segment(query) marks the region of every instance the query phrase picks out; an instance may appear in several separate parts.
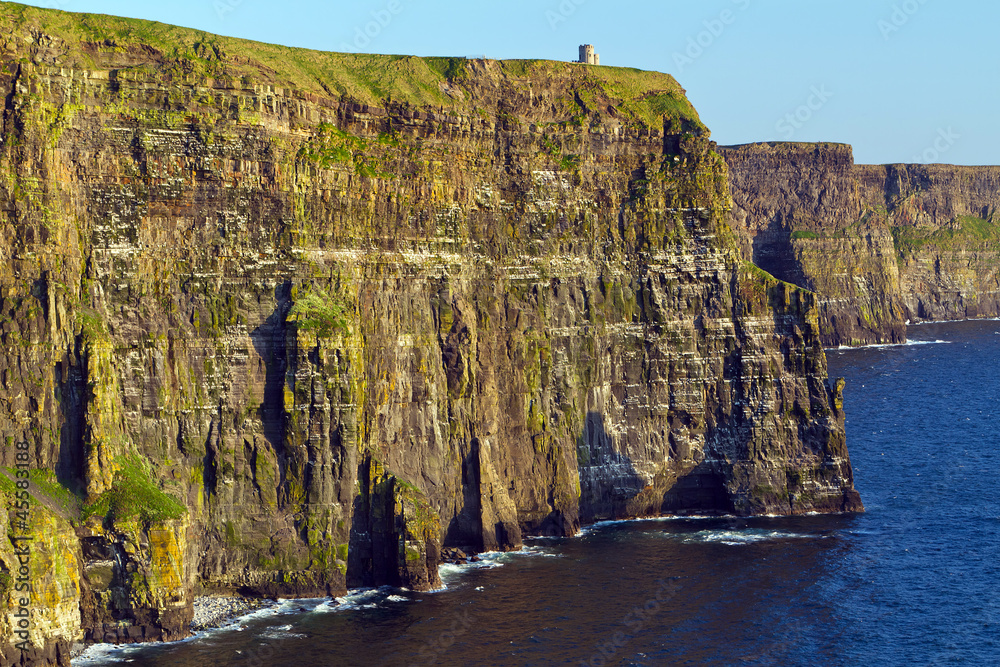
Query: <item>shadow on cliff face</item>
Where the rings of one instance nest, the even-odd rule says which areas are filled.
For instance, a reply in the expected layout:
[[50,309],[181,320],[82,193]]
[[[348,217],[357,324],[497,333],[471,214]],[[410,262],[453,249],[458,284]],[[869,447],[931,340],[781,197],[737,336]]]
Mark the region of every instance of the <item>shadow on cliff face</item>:
[[346,579],[346,585],[350,588],[384,585],[400,586],[393,543],[394,515],[393,498],[371,493],[371,457],[367,456],[358,466],[359,493],[355,496],[352,507]]
[[464,453],[462,459],[462,508],[450,521],[445,531],[443,546],[464,548],[468,547],[476,551],[483,550],[481,487],[481,473],[479,467],[479,450],[480,444],[477,438],[473,438],[468,452]]
[[784,281],[803,287],[808,287],[808,283],[800,263],[797,259],[791,236],[792,232],[788,224],[781,219],[776,217],[768,222],[767,227],[757,232],[752,241],[753,257],[753,263],[777,278]]
[[678,512],[731,513],[735,508],[725,485],[725,477],[706,463],[696,464],[688,459],[687,452],[679,452],[674,440],[670,438],[670,467],[657,471],[652,480],[640,475],[629,456],[622,451],[622,444],[609,434],[602,413],[590,412],[587,417],[583,432],[577,442],[579,471],[581,485],[580,516],[583,521],[630,518]]
[[62,414],[62,424],[60,430],[60,442],[57,463],[55,470],[59,482],[68,488],[82,491],[84,484],[84,447],[83,426],[85,422],[83,397],[86,390],[86,383],[81,366],[83,338],[78,336],[75,352],[72,357],[68,355],[55,365],[55,379],[59,409]]
[[623,517],[627,515],[626,506],[629,500],[639,494],[646,485],[636,470],[630,457],[616,450],[614,440],[607,430],[603,414],[591,411],[587,416],[583,431],[577,442],[577,455],[581,487],[580,514],[583,520],[597,520]]
[[389,585],[417,590],[428,590],[442,586],[438,571],[441,555],[441,533],[438,519],[423,493],[387,469],[368,453],[358,464],[358,494],[354,500],[347,555],[346,582],[348,587]]
[[277,452],[284,439],[284,387],[287,365],[286,317],[291,305],[291,283],[287,281],[275,287],[274,295],[276,307],[264,322],[250,333],[250,337],[256,351],[264,362],[266,371],[263,400],[258,412],[262,424],[263,434]]

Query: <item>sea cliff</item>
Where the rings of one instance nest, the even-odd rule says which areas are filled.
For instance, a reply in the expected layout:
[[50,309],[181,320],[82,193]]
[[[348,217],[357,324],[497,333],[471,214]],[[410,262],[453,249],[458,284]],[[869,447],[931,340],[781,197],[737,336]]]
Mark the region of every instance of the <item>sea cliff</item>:
[[[170,640],[188,634],[194,595],[224,590],[263,596],[327,596],[360,585],[437,586],[442,548],[513,549],[529,534],[570,535],[585,521],[675,512],[794,513],[860,510],[845,441],[840,385],[828,383],[816,294],[776,279],[746,260],[727,221],[731,206],[726,166],[676,80],[664,74],[540,61],[498,61],[328,54],[257,44],[146,22],[32,9],[0,2],[0,82],[5,98],[0,166],[0,426],[10,538],[0,548],[9,613],[0,617],[0,664],[66,664],[71,642]],[[27,640],[18,635],[17,536],[33,537]],[[22,523],[15,504],[24,496],[28,520]]]
[[749,257],[777,277],[816,292],[820,306],[820,327],[826,346],[905,342],[907,322],[1000,316],[1000,228],[996,219],[1000,197],[1000,167],[973,167],[942,165],[855,165],[850,145],[836,144],[766,143],[719,148],[728,165],[734,205],[729,219]]

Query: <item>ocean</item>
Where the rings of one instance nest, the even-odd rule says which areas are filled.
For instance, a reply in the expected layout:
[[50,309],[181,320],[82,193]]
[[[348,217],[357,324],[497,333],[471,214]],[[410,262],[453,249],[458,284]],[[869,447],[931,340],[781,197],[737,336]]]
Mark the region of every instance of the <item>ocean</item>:
[[848,443],[866,513],[854,515],[741,518],[676,518],[596,524],[575,538],[531,540],[521,552],[488,555],[482,563],[442,568],[446,589],[431,594],[389,589],[357,591],[338,599],[285,601],[231,625],[175,644],[92,648],[73,665],[195,666],[426,665],[870,665],[1000,665],[1000,370],[1000,321],[977,321],[911,326],[908,345],[828,351],[831,377],[844,376]]

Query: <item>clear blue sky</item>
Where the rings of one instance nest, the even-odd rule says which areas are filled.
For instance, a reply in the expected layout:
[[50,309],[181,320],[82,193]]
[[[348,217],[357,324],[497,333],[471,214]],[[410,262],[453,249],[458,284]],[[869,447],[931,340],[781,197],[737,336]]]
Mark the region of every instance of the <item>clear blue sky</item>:
[[485,55],[491,58],[525,58],[574,59],[579,43],[594,43],[604,64],[670,72],[679,80],[719,144],[769,140],[830,141],[852,143],[859,163],[935,161],[959,164],[1000,164],[1000,38],[1000,3],[977,0],[660,0],[654,2],[591,0],[514,0],[459,3],[445,0],[354,0],[350,2],[239,0],[174,0],[145,3],[121,0],[44,0],[27,4],[151,19],[239,37],[324,50],[427,55]]

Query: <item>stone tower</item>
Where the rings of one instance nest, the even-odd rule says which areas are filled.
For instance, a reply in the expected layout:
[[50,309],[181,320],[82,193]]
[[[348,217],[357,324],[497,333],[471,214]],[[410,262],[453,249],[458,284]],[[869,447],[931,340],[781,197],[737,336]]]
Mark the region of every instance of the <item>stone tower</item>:
[[579,50],[579,58],[578,62],[583,64],[600,65],[600,56],[596,53],[593,45],[587,44],[585,45],[580,45]]

